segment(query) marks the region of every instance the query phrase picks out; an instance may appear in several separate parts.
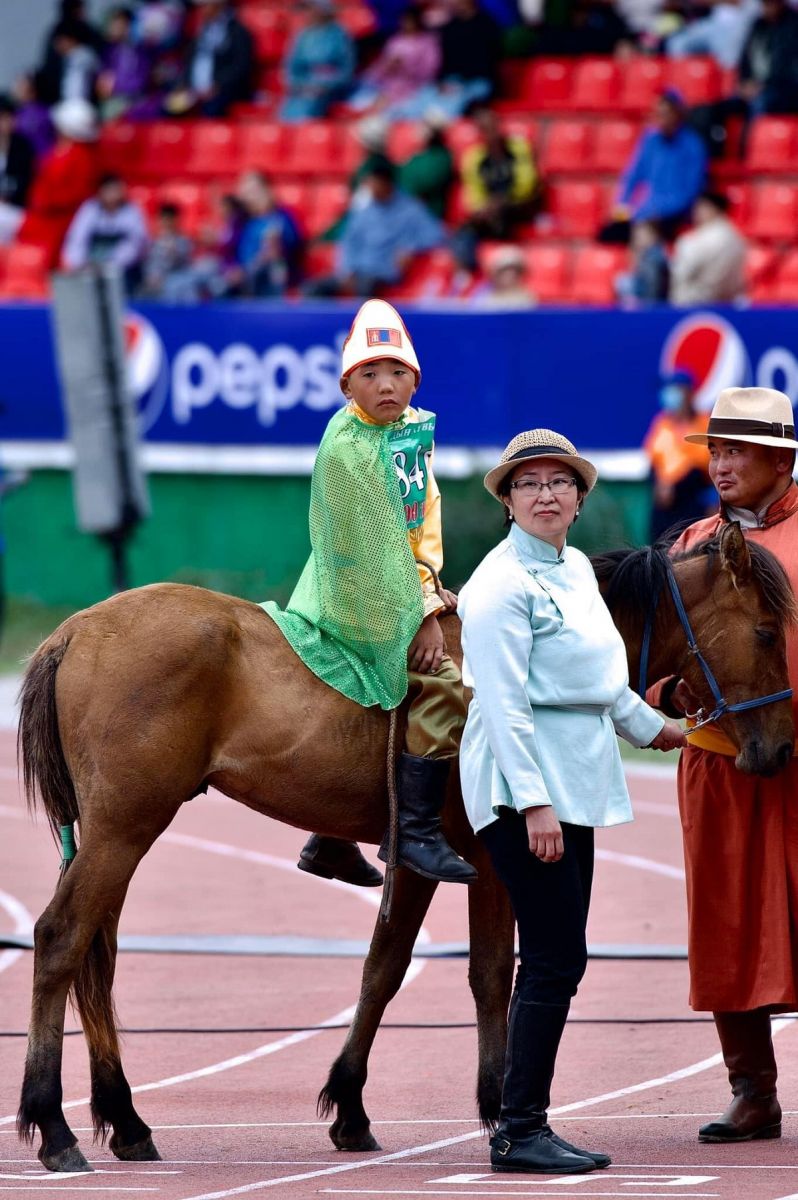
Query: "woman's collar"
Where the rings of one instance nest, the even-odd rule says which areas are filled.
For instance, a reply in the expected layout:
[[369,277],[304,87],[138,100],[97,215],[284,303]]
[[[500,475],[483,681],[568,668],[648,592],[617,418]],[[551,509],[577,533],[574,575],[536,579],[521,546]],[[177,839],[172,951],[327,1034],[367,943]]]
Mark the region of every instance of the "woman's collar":
[[560,554],[556,547],[548,542],[522,530],[515,521],[510,528],[509,539],[524,560],[533,560],[554,563],[562,561],[567,544],[563,544],[563,549]]

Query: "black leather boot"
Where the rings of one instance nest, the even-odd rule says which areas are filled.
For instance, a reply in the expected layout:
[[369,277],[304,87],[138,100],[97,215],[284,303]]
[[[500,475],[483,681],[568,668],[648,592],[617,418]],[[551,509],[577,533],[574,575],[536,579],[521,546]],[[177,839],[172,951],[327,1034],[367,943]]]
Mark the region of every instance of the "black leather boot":
[[300,870],[324,878],[330,879],[334,878],[358,886],[369,887],[380,886],[383,882],[383,877],[380,871],[366,860],[356,843],[348,841],[312,834],[302,849],[297,865]]
[[699,1129],[699,1141],[709,1143],[746,1141],[777,1138],[781,1137],[781,1111],[776,1092],[777,1069],[772,1042],[770,1014],[765,1008],[740,1012],[713,1013],[732,1090],[732,1101],[722,1116]]
[[[443,836],[440,819],[450,767],[450,760],[421,757],[402,752],[398,763],[396,779],[399,805],[398,863],[429,879],[445,882],[472,883],[477,877],[477,871],[453,851]],[[384,862],[388,862],[388,834],[387,831],[377,855]]]
[[557,1052],[569,1009],[569,1005],[551,1005],[522,1001],[515,992],[509,1013],[508,1036],[499,1128],[491,1140],[491,1164],[494,1171],[557,1174],[588,1173],[600,1165],[596,1158],[578,1150],[557,1137],[546,1122]]

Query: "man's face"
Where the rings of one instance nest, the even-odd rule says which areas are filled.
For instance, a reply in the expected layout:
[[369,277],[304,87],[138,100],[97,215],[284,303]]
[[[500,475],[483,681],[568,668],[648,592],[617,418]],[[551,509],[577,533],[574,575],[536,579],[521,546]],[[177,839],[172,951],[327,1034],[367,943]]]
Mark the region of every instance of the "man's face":
[[384,358],[358,366],[346,380],[343,389],[347,399],[351,399],[373,420],[379,424],[386,425],[396,421],[408,407],[416,388],[415,373],[401,361],[391,358]]
[[709,440],[708,445],[710,455],[709,472],[712,481],[725,505],[757,512],[777,498],[786,488],[789,481],[792,463],[792,453],[780,449],[749,443],[717,438]]
[[657,102],[653,112],[654,123],[665,136],[671,136],[677,131],[681,124],[681,113],[678,107],[662,96]]
[[368,186],[374,200],[378,203],[384,203],[388,201],[393,194],[394,188],[393,180],[385,176],[375,174],[369,177],[368,182]]
[[104,209],[110,212],[116,211],[125,203],[126,197],[126,191],[124,183],[120,180],[110,180],[101,187],[99,194],[99,202]]
[[0,138],[7,139],[12,133],[14,128],[15,118],[13,113],[5,111],[0,111]]

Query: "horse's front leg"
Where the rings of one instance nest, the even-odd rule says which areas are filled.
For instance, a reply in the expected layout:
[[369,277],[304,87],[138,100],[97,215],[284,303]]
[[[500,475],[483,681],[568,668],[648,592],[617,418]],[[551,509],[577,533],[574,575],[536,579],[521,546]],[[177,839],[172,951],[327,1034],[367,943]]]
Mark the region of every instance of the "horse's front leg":
[[367,1077],[368,1056],[387,1005],[400,988],[411,959],[413,947],[437,885],[399,866],[396,872],[391,920],[386,923],[378,919],[364,967],[357,1009],[342,1051],[332,1066],[326,1083],[319,1096],[318,1105],[320,1116],[327,1116],[335,1110],[335,1119],[329,1131],[333,1143],[339,1150],[366,1151],[381,1149],[370,1131],[370,1122],[363,1105],[363,1090]]
[[488,855],[481,843],[475,838],[475,845],[466,849],[467,859],[477,867],[479,879],[469,886],[469,923],[470,937],[469,982],[476,1006],[478,1034],[478,1061],[477,1100],[480,1119],[487,1128],[494,1128],[499,1118],[507,1032],[507,1019],[514,965],[514,921],[507,893],[495,874]]

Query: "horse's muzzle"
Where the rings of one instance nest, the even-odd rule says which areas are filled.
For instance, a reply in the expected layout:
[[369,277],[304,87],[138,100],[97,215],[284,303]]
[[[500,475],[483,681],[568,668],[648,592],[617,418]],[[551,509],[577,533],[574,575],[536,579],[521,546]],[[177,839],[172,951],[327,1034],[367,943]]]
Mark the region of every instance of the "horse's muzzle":
[[743,772],[767,778],[775,776],[787,767],[793,755],[793,743],[789,741],[782,741],[770,753],[766,750],[761,739],[756,736],[746,741],[736,758],[735,765]]

